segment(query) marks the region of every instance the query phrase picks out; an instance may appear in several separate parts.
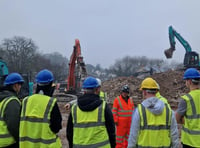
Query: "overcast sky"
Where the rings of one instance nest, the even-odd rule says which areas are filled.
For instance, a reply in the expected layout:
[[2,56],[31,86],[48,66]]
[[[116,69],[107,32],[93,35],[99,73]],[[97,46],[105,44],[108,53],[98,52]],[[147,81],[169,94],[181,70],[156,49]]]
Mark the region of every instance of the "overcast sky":
[[[164,51],[165,49],[169,48],[168,27],[171,25],[188,41],[191,46],[193,51],[200,53],[200,0],[116,0],[44,0],[18,0],[13,1],[9,0],[0,0],[0,42],[5,38],[11,38],[14,36],[22,36],[32,39],[43,53],[47,53],[58,52],[69,59],[72,52],[74,43],[76,38],[80,40],[82,54],[86,63],[95,65],[99,63],[103,67],[108,67],[114,63],[116,59],[118,59],[128,55],[131,56],[145,56],[151,58],[161,58],[165,60]],[[172,59],[179,62],[183,62],[185,50],[181,44],[176,39],[177,45]]]

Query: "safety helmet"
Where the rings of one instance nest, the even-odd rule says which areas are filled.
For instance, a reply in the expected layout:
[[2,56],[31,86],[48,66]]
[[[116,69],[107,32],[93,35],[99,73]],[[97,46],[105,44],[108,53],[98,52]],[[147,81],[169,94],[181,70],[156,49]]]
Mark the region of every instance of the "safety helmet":
[[5,79],[4,84],[5,86],[14,84],[19,83],[24,83],[24,81],[22,77],[19,73],[10,73]]
[[160,89],[160,85],[156,82],[158,89],[159,91]]
[[144,79],[141,84],[140,90],[147,89],[159,89],[157,82],[153,79],[149,77],[145,79]]
[[36,76],[36,82],[39,84],[47,84],[53,81],[54,79],[52,72],[46,69],[42,70],[39,72],[38,73]]
[[129,93],[129,86],[128,85],[124,85],[121,89],[122,93],[123,92]]
[[96,78],[90,76],[86,78],[83,83],[82,88],[85,89],[90,89],[99,87],[101,85],[99,85],[97,80],[96,79]]
[[101,80],[98,78],[96,78],[96,79],[98,83],[100,87],[101,85]]
[[200,77],[200,73],[197,69],[193,68],[188,68],[184,73],[183,79],[185,80],[186,79],[199,79]]

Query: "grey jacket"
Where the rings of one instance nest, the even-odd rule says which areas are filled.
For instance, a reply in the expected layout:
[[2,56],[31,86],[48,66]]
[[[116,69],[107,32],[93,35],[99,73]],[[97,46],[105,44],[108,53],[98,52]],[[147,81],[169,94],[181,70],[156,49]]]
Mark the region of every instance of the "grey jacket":
[[[140,117],[139,113],[138,108],[136,108],[133,113],[132,117],[132,121],[131,126],[130,133],[128,141],[128,148],[135,148],[137,143],[137,139],[139,135],[140,125]],[[163,102],[157,98],[153,97],[145,99],[142,103],[142,105],[146,108],[151,112],[156,115],[161,114],[165,106]],[[171,126],[170,133],[172,145],[172,148],[178,148],[179,146],[179,137],[177,125],[176,119],[173,111],[172,110],[172,115]]]

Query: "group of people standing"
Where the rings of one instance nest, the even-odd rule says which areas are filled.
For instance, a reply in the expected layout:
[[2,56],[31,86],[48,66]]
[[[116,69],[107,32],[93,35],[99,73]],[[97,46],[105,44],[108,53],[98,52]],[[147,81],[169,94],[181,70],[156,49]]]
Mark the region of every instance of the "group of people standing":
[[[181,96],[177,110],[173,111],[168,103],[167,99],[162,96],[159,92],[160,88],[157,82],[153,79],[149,77],[144,79],[141,84],[140,89],[144,100],[136,106],[133,99],[129,95],[130,91],[128,85],[122,86],[120,95],[114,99],[112,110],[106,102],[106,95],[101,90],[101,81],[93,77],[87,77],[82,84],[84,94],[74,101],[64,106],[70,110],[70,114],[68,120],[66,132],[68,142],[70,148],[94,148],[98,147],[125,148],[149,148],[179,148],[180,143],[177,123],[182,124],[181,141],[183,148],[200,148],[200,86],[200,74],[198,70],[194,68],[190,68],[185,71],[183,76],[186,86],[190,90],[188,94]],[[57,134],[62,127],[62,117],[58,107],[56,98],[52,97],[54,91],[53,82],[54,78],[52,73],[45,68],[36,75],[36,80],[37,86],[35,94],[26,97],[21,102],[17,96],[24,81],[20,74],[16,73],[12,73],[7,76],[4,82],[4,86],[0,92],[0,147],[15,148],[38,148],[42,147],[57,148],[61,148],[62,144]]]
[[[121,134],[117,131],[122,131],[123,123],[121,127],[118,127],[118,124],[116,124],[117,129],[116,136],[116,147],[124,147],[133,148],[137,147],[141,148],[145,148],[149,147],[156,148],[166,147],[179,148],[181,143],[183,148],[200,148],[200,141],[198,140],[200,137],[200,87],[200,74],[198,70],[194,68],[189,68],[184,72],[183,79],[185,82],[186,87],[190,90],[188,93],[180,97],[178,106],[176,111],[172,110],[166,98],[162,97],[159,92],[160,88],[157,82],[153,79],[149,77],[144,79],[141,84],[140,88],[144,100],[139,104],[137,106],[132,113],[131,125],[129,130],[128,143],[128,147],[126,144],[127,137]],[[118,108],[118,112],[115,106],[116,102],[122,102],[118,98],[114,100],[113,109],[113,113],[114,119],[116,118],[115,122],[120,119],[123,114],[121,112],[129,114],[129,109],[125,110],[125,105],[121,107],[119,106],[124,103],[119,103]],[[177,123],[182,124],[181,136],[181,140],[179,140],[179,135]],[[126,115],[127,118],[126,122],[130,120],[128,115]],[[125,97],[122,97],[124,102],[126,100]],[[128,126],[124,121],[124,125]],[[119,138],[123,138],[123,141]],[[126,131],[126,128],[123,129]]]
[[[159,84],[154,79],[149,77],[144,79],[141,84],[140,89],[144,100],[136,106],[133,99],[129,95],[129,89],[128,85],[124,85],[121,89],[121,94],[113,100],[112,113],[111,115],[111,109],[107,106],[105,101],[100,98],[98,89],[99,87],[98,83],[95,78],[92,77],[86,78],[83,84],[83,88],[85,92],[82,97],[78,98],[78,102],[74,105],[72,105],[70,116],[68,121],[67,134],[67,138],[71,147],[101,147],[124,148],[149,148],[147,147],[156,148],[179,148],[181,143],[183,148],[200,148],[200,141],[198,140],[200,137],[200,89],[199,85],[200,83],[200,74],[198,70],[194,68],[189,68],[184,72],[183,79],[185,82],[186,86],[189,90],[188,94],[181,96],[177,111],[172,110],[166,98],[161,95]],[[178,131],[178,127],[177,123],[182,124],[181,139]]]
[[36,93],[23,99],[22,103],[18,97],[22,84],[23,86],[24,81],[22,77],[19,73],[11,73],[5,78],[4,85],[0,92],[0,147],[7,148],[40,148],[45,147],[54,148],[58,147],[61,148],[62,146],[61,142],[56,133],[62,128],[62,117],[60,111],[58,107],[56,98],[52,97],[54,91],[54,87],[52,86],[54,78],[52,72],[46,69],[39,72],[36,76],[36,81],[37,85],[36,89]]

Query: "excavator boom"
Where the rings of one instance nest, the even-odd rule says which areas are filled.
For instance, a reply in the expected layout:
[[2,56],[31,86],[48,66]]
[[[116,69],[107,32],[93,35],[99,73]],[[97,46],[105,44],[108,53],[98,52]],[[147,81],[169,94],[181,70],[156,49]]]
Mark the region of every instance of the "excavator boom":
[[176,29],[175,31],[172,26],[169,26],[169,34],[170,48],[166,50],[165,49],[165,53],[164,51],[166,57],[168,58],[172,58],[173,53],[175,50],[175,44],[176,46],[175,38],[175,36],[177,40],[182,44],[186,51],[186,52],[190,52],[192,51],[191,47],[187,41],[177,32],[176,33]]
[[81,55],[81,50],[80,43],[78,39],[76,39],[75,42],[74,48],[72,54],[70,58],[69,68],[67,86],[67,93],[74,94],[78,93],[81,89],[81,84],[83,80],[84,80],[87,75],[87,70],[86,72],[85,64]]

